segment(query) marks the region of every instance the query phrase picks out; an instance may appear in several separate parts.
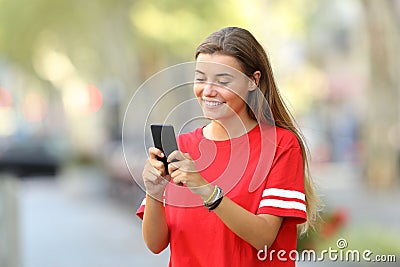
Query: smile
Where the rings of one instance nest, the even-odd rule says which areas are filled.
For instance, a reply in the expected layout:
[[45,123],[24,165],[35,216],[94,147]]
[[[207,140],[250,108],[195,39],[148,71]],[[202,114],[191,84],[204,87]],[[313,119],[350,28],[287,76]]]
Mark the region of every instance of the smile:
[[224,102],[218,101],[212,101],[204,100],[203,98],[203,102],[206,106],[213,107],[214,107],[224,104]]

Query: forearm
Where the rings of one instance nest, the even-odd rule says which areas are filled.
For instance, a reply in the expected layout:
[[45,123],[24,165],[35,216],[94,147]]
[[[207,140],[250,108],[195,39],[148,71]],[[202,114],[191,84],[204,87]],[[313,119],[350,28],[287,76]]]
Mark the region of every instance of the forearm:
[[164,207],[162,203],[154,199],[148,195],[146,195],[146,205],[144,214],[143,218],[142,231],[145,242],[147,246],[152,252],[157,254],[164,250],[168,246],[169,240],[169,235],[168,226],[166,220]]
[[217,216],[223,221],[228,228],[241,238],[257,249],[263,249],[266,244],[269,248],[274,241],[278,232],[282,222],[282,218],[270,215],[272,217],[267,219],[259,216],[248,211],[232,201],[232,200],[225,196],[220,204],[214,211]]

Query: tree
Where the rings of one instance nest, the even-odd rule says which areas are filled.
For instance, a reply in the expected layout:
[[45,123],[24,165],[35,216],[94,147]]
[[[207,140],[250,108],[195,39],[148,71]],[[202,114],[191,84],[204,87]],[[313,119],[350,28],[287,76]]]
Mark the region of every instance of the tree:
[[364,135],[366,150],[366,157],[365,168],[368,181],[370,185],[387,188],[397,182],[400,175],[399,129],[400,115],[399,103],[400,95],[400,56],[400,27],[398,9],[399,1],[384,1],[364,0],[363,4],[367,26],[369,49],[370,85],[367,91],[367,119],[364,128]]

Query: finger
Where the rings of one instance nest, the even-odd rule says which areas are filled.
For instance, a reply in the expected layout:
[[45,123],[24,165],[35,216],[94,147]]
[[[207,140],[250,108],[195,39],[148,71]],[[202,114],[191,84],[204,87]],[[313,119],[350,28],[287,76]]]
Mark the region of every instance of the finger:
[[184,160],[186,159],[183,154],[183,153],[178,150],[173,151],[169,156],[168,155],[167,162],[172,162],[173,160],[180,161]]
[[152,166],[157,169],[161,171],[164,167],[164,163],[163,162],[156,159],[150,159],[149,161],[151,165]]
[[148,173],[154,176],[161,176],[161,171],[154,167],[150,164],[149,160],[147,160],[143,171],[143,176],[146,173]]
[[157,156],[161,158],[165,157],[164,156],[163,152],[159,149],[154,147],[150,147],[148,151],[149,153],[149,157],[156,160]]
[[171,178],[169,175],[166,175],[162,173],[160,173],[160,171],[154,168],[150,165],[149,167],[145,168],[142,174],[144,182],[150,182],[153,184],[165,184],[169,182]]
[[163,165],[162,165],[158,167],[154,167],[152,166],[156,171],[157,175],[160,176],[165,176],[166,174],[165,169]]
[[177,172],[175,171],[179,169],[179,168],[176,164],[172,163],[169,163],[168,166],[168,171],[172,176],[172,173]]
[[159,170],[153,167],[152,167],[148,169],[148,172],[155,176],[156,178],[161,176],[162,174],[163,173]]
[[180,176],[181,171],[179,169],[171,170],[169,168],[169,174],[171,178],[172,179],[176,178],[179,174]]
[[155,168],[152,163],[152,160],[151,159],[147,159],[145,163],[144,169],[146,170],[150,170],[155,169]]
[[180,169],[182,167],[183,163],[184,162],[178,162],[174,161],[176,162],[172,162],[168,164],[168,169],[169,173],[172,173],[178,169]]
[[179,174],[174,178],[172,179],[173,183],[177,185],[182,185],[187,183],[187,181],[184,175],[180,174]]
[[154,175],[157,176],[164,176],[166,175],[164,166],[162,162],[159,162],[156,160],[147,159],[146,161],[145,168],[143,169],[147,170],[146,169]]

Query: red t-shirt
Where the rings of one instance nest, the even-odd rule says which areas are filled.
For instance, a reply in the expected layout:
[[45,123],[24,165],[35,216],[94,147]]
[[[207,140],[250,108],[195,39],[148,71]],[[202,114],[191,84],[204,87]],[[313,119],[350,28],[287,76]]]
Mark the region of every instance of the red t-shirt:
[[[190,133],[179,135],[178,140],[179,149],[183,152],[189,153],[193,159],[200,174],[208,181],[221,187],[227,197],[247,210],[255,214],[270,214],[285,217],[273,245],[268,249],[268,253],[260,253],[248,243],[232,232],[218,217],[214,212],[210,212],[202,206],[202,200],[187,188],[170,183],[166,188],[164,199],[167,223],[169,228],[170,244],[170,267],[203,266],[295,266],[295,262],[291,260],[295,255],[297,236],[297,224],[305,222],[306,216],[302,154],[298,141],[292,132],[278,127],[257,126],[246,134],[240,137],[224,141],[214,141],[204,138],[201,127]],[[145,203],[137,210],[137,215],[142,218],[144,213]]]

